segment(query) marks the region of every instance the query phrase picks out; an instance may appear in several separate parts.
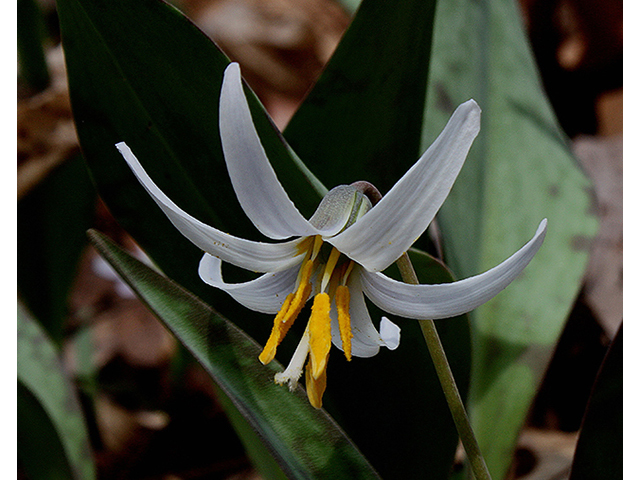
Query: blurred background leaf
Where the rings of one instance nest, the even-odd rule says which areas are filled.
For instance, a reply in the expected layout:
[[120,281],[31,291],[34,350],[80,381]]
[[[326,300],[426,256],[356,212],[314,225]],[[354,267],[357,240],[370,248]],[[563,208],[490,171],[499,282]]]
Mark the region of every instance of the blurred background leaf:
[[39,184],[19,201],[17,233],[18,243],[18,274],[17,279],[19,294],[29,309],[45,329],[52,340],[60,346],[63,339],[67,309],[68,293],[75,278],[78,263],[82,250],[86,244],[86,231],[92,224],[95,209],[96,195],[81,156],[78,153],[52,172]]
[[240,433],[249,433],[248,442],[255,440],[255,432],[274,457],[288,478],[377,478],[376,473],[332,419],[324,411],[311,406],[302,388],[298,387],[293,393],[273,382],[273,374],[284,369],[277,361],[264,366],[255,360],[262,349],[255,341],[192,294],[127,254],[104,236],[94,231],[90,235],[92,242],[105,258],[125,279],[143,300],[198,360],[254,431],[249,432],[241,428]]
[[621,326],[609,349],[596,379],[583,421],[580,432],[570,478],[572,480],[593,480],[607,478],[623,478],[623,335]]
[[95,467],[83,414],[74,387],[66,376],[55,345],[41,327],[19,303],[18,307],[17,356],[18,397],[17,405],[18,431],[18,459],[31,480],[90,480],[96,478]]
[[500,295],[471,314],[473,354],[470,411],[480,445],[494,479],[504,478],[512,460],[517,437],[581,284],[590,242],[596,231],[597,223],[591,211],[590,185],[572,156],[540,84],[538,74],[523,31],[520,11],[513,0],[493,0],[481,3],[463,0],[438,3],[423,145],[428,145],[436,136],[455,107],[469,98],[474,98],[483,110],[481,132],[453,189],[438,217],[443,234],[446,259],[458,277],[467,277],[496,265],[526,242],[542,218],[548,218],[549,226],[545,244],[523,274]]
[[40,92],[50,84],[50,77],[45,57],[44,40],[46,36],[41,8],[36,0],[17,0],[17,44],[20,69],[19,73],[32,92]]

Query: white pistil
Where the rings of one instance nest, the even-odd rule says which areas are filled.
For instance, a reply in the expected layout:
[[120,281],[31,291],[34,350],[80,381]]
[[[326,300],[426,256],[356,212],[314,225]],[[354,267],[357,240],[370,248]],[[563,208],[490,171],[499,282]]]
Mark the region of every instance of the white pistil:
[[287,367],[284,372],[276,373],[274,379],[277,384],[281,385],[288,382],[290,391],[292,391],[296,388],[298,381],[302,374],[304,365],[310,350],[309,340],[310,336],[308,327],[307,327]]

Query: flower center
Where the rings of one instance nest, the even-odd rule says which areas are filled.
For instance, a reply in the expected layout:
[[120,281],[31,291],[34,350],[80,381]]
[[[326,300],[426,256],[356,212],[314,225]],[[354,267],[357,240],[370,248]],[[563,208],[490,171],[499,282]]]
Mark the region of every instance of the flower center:
[[316,236],[306,255],[299,272],[295,290],[287,296],[275,319],[271,334],[259,358],[263,364],[269,363],[275,356],[277,348],[315,289],[315,294],[309,320],[302,338],[286,370],[276,375],[275,380],[278,384],[288,383],[291,390],[295,388],[300,377],[305,363],[308,357],[305,379],[307,394],[312,405],[317,408],[322,407],[322,397],[326,387],[326,367],[332,340],[331,327],[332,310],[338,324],[344,352],[347,359],[351,361],[351,342],[352,336],[349,309],[350,294],[346,283],[353,267],[353,262],[340,254],[337,249],[333,248],[324,262],[321,248],[325,245],[320,236]]
[[[310,317],[302,338],[289,364],[284,372],[276,374],[275,381],[279,384],[288,383],[291,390],[295,388],[308,357],[305,379],[307,394],[312,405],[317,408],[322,407],[322,397],[326,387],[326,368],[332,340],[332,317],[339,333],[346,358],[350,362],[352,341],[351,320],[349,311],[350,297],[347,281],[355,263],[325,242],[319,234],[312,238],[303,243],[306,253],[297,277],[294,291],[288,294],[274,320],[273,328],[259,359],[265,365],[275,358],[277,348],[313,292],[314,296]],[[320,230],[335,228],[341,231],[350,227],[370,209],[372,204],[365,191],[357,185],[340,185],[327,193],[309,222]]]

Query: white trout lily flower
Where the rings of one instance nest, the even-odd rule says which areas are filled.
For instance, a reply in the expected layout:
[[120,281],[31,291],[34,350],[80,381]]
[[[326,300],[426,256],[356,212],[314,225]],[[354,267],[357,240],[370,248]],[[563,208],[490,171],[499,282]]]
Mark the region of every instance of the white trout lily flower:
[[[275,315],[273,329],[259,358],[264,365],[274,358],[278,346],[308,300],[313,298],[310,319],[293,357],[284,372],[276,374],[275,381],[295,389],[306,362],[306,387],[309,400],[314,407],[320,408],[326,384],[326,369],[331,343],[343,351],[347,359],[375,356],[382,345],[393,350],[399,345],[401,329],[383,316],[379,331],[374,327],[365,303],[365,296],[385,312],[410,319],[441,319],[469,312],[498,294],[523,270],[541,246],[546,230],[546,220],[542,221],[533,238],[510,258],[485,273],[453,283],[434,285],[414,285],[396,281],[381,273],[401,256],[428,227],[451,189],[480,126],[480,109],[472,99],[456,110],[440,135],[424,154],[381,200],[373,206],[367,196],[356,186],[337,186],[325,196],[314,215],[308,220],[301,215],[279,182],[258,137],[242,87],[239,66],[232,62],[225,71],[220,100],[220,134],[226,163],[233,187],[244,212],[261,233],[274,240],[290,240],[274,243],[264,243],[238,238],[202,223],[182,210],[157,187],[126,144],[120,142],[117,147],[141,183],[178,230],[205,253],[199,267],[200,277],[208,284],[224,291],[248,309]],[[222,262],[264,274],[251,281],[233,284],[224,282],[221,271]]]

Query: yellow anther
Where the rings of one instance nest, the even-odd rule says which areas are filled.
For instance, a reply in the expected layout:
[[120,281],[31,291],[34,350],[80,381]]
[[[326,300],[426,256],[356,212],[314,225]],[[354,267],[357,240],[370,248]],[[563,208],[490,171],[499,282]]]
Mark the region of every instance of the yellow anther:
[[349,310],[350,300],[350,293],[347,286],[342,285],[337,287],[335,299],[338,315],[338,321],[344,354],[348,361],[351,361],[351,349],[352,345],[351,341],[353,336],[351,328],[351,323]]
[[331,345],[331,320],[329,315],[330,311],[330,298],[328,294],[324,293],[320,293],[314,297],[311,316],[309,321],[310,343],[310,355],[311,373],[314,379],[317,381],[324,372],[326,368],[327,360]]
[[326,370],[325,368],[319,378],[313,378],[312,371],[311,361],[307,365],[305,373],[305,381],[307,394],[310,404],[314,407],[318,409],[322,407],[322,399],[326,386],[327,381]]
[[294,297],[293,293],[287,295],[286,299],[274,320],[274,324],[269,338],[263,350],[259,356],[259,360],[264,364],[268,364],[275,356],[276,350],[281,341],[284,337],[290,326],[285,320],[283,323],[283,319],[286,315]]
[[273,360],[275,356],[277,348],[304,306],[311,293],[312,287],[310,281],[311,276],[313,272],[314,262],[309,259],[304,265],[300,272],[298,282],[298,287],[295,293],[288,294],[280,310],[274,320],[274,324],[269,338],[263,350],[259,356],[261,363],[266,364]]
[[[295,291],[296,298],[301,297],[307,285],[310,284],[310,280],[312,275],[315,264],[313,260],[307,260],[303,266],[298,273],[298,277],[296,282],[297,286],[296,293]],[[308,296],[304,299],[307,300]]]

